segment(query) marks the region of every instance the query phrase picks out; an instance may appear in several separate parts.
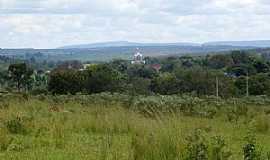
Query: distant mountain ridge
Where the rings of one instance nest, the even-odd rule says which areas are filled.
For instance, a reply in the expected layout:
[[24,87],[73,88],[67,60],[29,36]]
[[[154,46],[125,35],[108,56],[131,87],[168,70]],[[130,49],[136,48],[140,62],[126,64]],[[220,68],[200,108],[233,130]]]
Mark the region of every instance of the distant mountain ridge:
[[247,47],[261,47],[265,48],[266,47],[270,47],[270,40],[255,40],[253,41],[225,41],[209,42],[205,43],[202,45],[211,46],[232,46],[245,47],[249,46]]
[[151,47],[166,46],[191,46],[195,47],[206,46],[225,46],[244,47],[256,47],[260,48],[261,47],[263,48],[270,47],[270,40],[255,40],[253,41],[217,41],[202,43],[192,43],[186,42],[180,43],[182,42],[176,43],[141,43],[125,41],[118,41],[104,42],[98,43],[86,44],[70,45],[57,48],[58,49],[86,49],[97,48],[116,47],[129,47],[133,46],[142,47],[153,46]]
[[[269,47],[266,41],[253,43],[249,42],[214,42],[202,44],[190,43],[137,43],[131,42],[119,41],[117,42],[109,42],[99,43],[87,45],[77,45],[71,46],[55,49],[0,49],[0,56],[4,56],[12,58],[25,59],[31,59],[32,56],[39,61],[62,61],[69,60],[92,61],[110,61],[114,59],[125,59],[130,60],[136,52],[136,48],[139,48],[141,53],[145,56],[153,57],[162,56],[170,56],[193,55],[217,54],[226,52],[227,53],[233,50],[247,50],[252,49],[257,50],[261,53],[270,51],[270,44]],[[254,45],[259,46],[264,46],[262,47],[250,47]],[[236,44],[241,46],[231,46]]]
[[114,47],[127,47],[136,46],[140,47],[155,46],[199,46],[202,44],[196,43],[141,43],[125,41],[113,41],[111,42],[103,42],[99,43],[85,44],[73,45],[60,47],[57,49],[78,49],[97,48]]

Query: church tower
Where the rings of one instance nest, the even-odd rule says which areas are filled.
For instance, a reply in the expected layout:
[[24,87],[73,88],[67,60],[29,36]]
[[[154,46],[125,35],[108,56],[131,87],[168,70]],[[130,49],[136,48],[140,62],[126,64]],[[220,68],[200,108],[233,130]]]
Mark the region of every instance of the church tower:
[[136,51],[136,53],[135,53],[132,61],[130,62],[133,64],[145,64],[145,61],[142,54],[139,52],[139,48],[137,48]]

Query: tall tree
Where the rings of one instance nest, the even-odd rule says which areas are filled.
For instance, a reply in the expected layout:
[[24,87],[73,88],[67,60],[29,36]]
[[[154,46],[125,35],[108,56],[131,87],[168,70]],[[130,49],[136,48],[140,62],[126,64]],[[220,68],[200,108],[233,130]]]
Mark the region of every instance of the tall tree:
[[100,64],[98,65],[93,65],[87,68],[87,70],[83,72],[85,81],[84,82],[84,87],[88,93],[98,93],[106,91],[114,91],[118,89],[119,83],[120,81],[121,83],[121,74],[117,71],[109,67],[108,65],[104,64]]
[[23,86],[24,87],[31,84],[31,77],[33,74],[33,69],[29,68],[25,63],[19,63],[15,64],[11,64],[8,69],[11,80],[16,83],[16,87],[19,92]]
[[170,73],[165,73],[161,74],[157,77],[152,80],[151,86],[151,90],[156,93],[166,95],[176,94],[181,93],[181,81],[178,80],[174,74]]
[[82,85],[82,79],[81,72],[74,70],[70,69],[66,70],[61,70],[57,69],[50,74],[49,79],[48,87],[50,92],[51,92],[54,94],[68,94],[68,93],[72,94],[76,94],[76,93],[81,91]]

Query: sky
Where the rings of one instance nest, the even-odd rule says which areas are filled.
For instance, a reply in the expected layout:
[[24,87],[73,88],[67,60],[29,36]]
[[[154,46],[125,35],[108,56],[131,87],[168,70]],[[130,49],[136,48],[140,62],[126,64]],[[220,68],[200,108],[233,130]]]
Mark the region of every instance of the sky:
[[270,39],[270,0],[0,0],[0,48],[52,48],[74,44],[84,44],[108,41],[156,42],[200,42],[215,41],[238,40],[263,40]]

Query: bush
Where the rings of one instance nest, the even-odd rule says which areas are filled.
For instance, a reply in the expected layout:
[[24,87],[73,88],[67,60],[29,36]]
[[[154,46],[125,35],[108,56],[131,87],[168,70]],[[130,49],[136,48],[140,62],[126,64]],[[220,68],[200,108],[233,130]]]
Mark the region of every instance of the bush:
[[237,122],[239,120],[239,116],[234,110],[230,110],[226,112],[226,115],[229,122]]
[[252,134],[250,133],[245,137],[246,143],[243,148],[244,160],[261,160],[262,158],[262,156],[260,150],[258,149],[258,145],[257,145],[255,136]]
[[229,158],[233,155],[232,154],[227,148],[227,146],[223,138],[218,136],[217,136],[213,138],[213,141],[211,147],[211,159],[216,160],[226,160],[231,159]]
[[39,88],[32,90],[30,93],[33,95],[47,95],[48,94],[48,90],[46,89]]
[[204,136],[202,134],[201,130],[199,130],[197,129],[192,135],[187,138],[188,143],[187,148],[187,154],[185,159],[188,160],[207,160],[208,158],[208,145],[206,143]]
[[26,132],[26,130],[23,124],[22,125],[22,121],[19,117],[15,117],[17,118],[10,120],[6,122],[5,121],[5,125],[8,131],[12,134],[25,134]]

